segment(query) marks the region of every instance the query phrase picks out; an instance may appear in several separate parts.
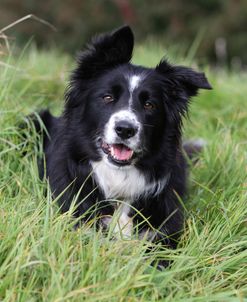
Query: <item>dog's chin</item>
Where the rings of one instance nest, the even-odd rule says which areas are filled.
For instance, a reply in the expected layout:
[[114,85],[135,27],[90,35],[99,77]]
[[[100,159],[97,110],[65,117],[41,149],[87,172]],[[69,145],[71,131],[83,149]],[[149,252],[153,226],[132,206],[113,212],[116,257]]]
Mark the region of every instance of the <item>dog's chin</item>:
[[116,167],[123,167],[127,168],[133,164],[136,158],[136,154],[134,151],[124,144],[119,143],[113,144],[109,144],[105,142],[101,142],[101,148],[104,154],[104,158],[106,159],[107,163]]

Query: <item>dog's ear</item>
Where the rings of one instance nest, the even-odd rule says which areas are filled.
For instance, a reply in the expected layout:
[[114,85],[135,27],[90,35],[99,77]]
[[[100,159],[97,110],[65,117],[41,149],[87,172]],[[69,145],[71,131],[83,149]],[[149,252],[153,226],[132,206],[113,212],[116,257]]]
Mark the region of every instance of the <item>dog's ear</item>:
[[134,43],[134,38],[132,30],[129,26],[123,26],[115,31],[97,36],[93,38],[90,44],[88,44],[86,50],[79,53],[78,60],[78,65],[72,74],[69,86],[66,93],[66,110],[76,107],[83,104],[82,100],[84,99],[83,95],[85,87],[87,87],[87,82],[103,73],[106,70],[128,62],[131,60]]
[[165,105],[170,113],[168,117],[170,120],[180,124],[181,122],[181,116],[185,115],[187,111],[190,97],[197,95],[198,89],[212,89],[212,88],[204,74],[193,70],[193,69],[181,66],[174,66],[170,64],[165,60],[163,60],[157,65],[156,70],[157,72],[162,75],[163,83],[164,83],[163,87],[164,91]]
[[156,68],[157,71],[164,75],[167,79],[175,84],[180,85],[180,87],[184,89],[188,97],[195,96],[197,93],[199,88],[200,89],[212,89],[212,88],[207,79],[204,73],[198,72],[190,68],[182,66],[174,66],[170,64],[165,60],[162,60],[158,65]]
[[106,69],[114,67],[128,62],[131,60],[134,43],[134,36],[132,31],[129,26],[123,26],[115,31],[97,36],[92,39],[91,43],[87,45],[87,49],[79,54],[78,59],[78,67],[74,73],[73,78],[85,79],[89,79],[96,76],[101,73]]

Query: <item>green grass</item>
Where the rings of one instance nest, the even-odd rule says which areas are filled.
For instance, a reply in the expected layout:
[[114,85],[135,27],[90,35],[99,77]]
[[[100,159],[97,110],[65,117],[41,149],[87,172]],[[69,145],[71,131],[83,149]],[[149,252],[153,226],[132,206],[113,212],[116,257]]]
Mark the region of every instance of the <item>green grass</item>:
[[[60,113],[63,102],[63,94],[69,72],[74,64],[70,58],[55,52],[40,52],[31,48],[26,54],[17,58],[10,56],[1,59],[0,74],[0,301],[184,301],[247,301],[247,238],[246,149],[247,109],[246,103],[247,87],[247,74],[230,74],[224,71],[219,72],[206,70],[214,90],[202,92],[191,104],[190,118],[185,124],[185,138],[205,138],[208,143],[197,165],[192,168],[190,180],[190,191],[186,204],[186,227],[177,251],[164,250],[155,252],[149,257],[145,254],[146,242],[135,240],[110,240],[110,236],[104,236],[88,224],[75,231],[72,227],[71,213],[60,215],[49,194],[45,195],[46,183],[39,181],[35,157],[40,151],[40,146],[35,145],[35,135],[34,130],[23,140],[17,127],[18,122],[23,120],[24,116],[40,108],[48,106],[56,114]],[[156,64],[162,54],[162,50],[158,48],[154,51],[149,47],[138,47],[134,61],[139,64]],[[174,260],[172,267],[160,272],[149,264],[158,257]],[[26,156],[21,155],[26,150]]]

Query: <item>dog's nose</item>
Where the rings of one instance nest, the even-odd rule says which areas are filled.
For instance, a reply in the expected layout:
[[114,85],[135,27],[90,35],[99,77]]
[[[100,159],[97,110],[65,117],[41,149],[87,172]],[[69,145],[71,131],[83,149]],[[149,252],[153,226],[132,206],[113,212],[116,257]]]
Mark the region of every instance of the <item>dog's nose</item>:
[[137,127],[129,122],[125,121],[121,121],[117,123],[115,127],[115,130],[118,136],[123,139],[127,139],[133,137],[137,132]]

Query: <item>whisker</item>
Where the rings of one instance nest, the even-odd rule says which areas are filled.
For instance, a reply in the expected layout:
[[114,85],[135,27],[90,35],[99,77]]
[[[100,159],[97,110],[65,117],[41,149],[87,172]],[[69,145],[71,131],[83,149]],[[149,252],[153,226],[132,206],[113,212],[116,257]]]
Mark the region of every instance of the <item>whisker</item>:
[[150,127],[154,127],[154,125],[149,124],[145,124],[144,122],[143,126]]

